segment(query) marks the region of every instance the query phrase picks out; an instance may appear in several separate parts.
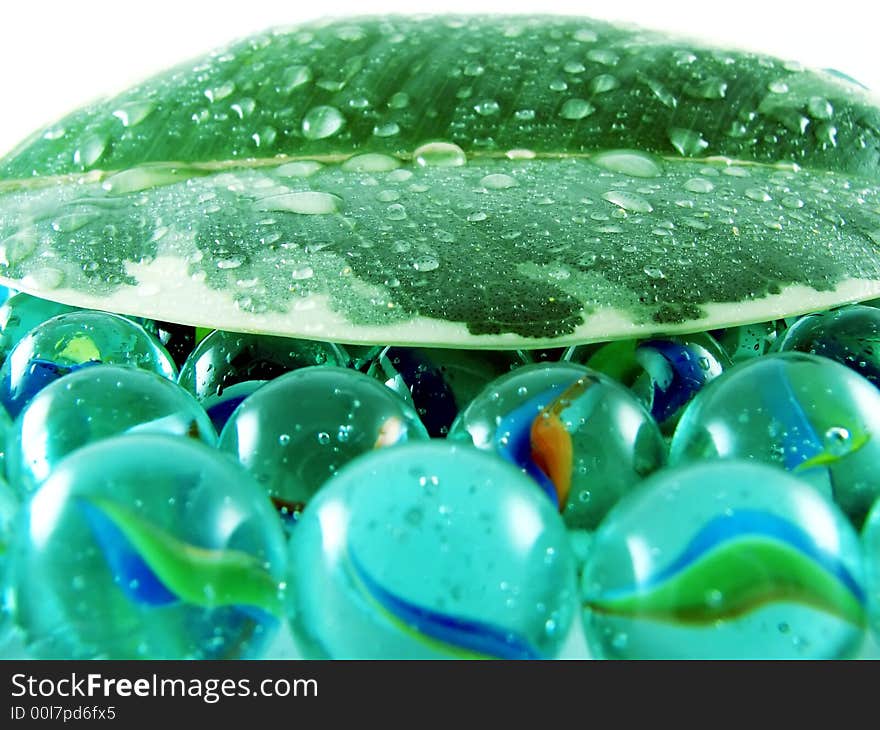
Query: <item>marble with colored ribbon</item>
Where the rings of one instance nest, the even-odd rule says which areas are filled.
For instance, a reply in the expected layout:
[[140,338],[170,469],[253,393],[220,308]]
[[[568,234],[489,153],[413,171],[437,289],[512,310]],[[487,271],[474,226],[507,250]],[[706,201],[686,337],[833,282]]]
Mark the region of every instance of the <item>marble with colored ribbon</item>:
[[478,448],[496,453],[528,474],[561,512],[569,527],[594,529],[619,498],[665,462],[665,446],[656,422],[629,391],[606,375],[574,363],[558,362],[524,366],[492,382],[459,414],[450,431],[449,439],[471,443]]
[[307,505],[290,539],[291,626],[301,649],[307,656],[330,658],[398,658],[421,659],[464,658],[532,659],[556,657],[562,647],[576,608],[575,568],[564,525],[555,509],[526,476],[502,460],[464,445],[435,440],[374,451],[346,465]]
[[880,494],[880,391],[850,369],[827,358],[794,352],[767,355],[740,365],[699,393],[685,412],[675,431],[671,444],[670,463],[677,464],[716,458],[742,458],[777,465],[810,482],[836,501],[858,530],[871,506]]
[[34,494],[10,550],[17,621],[31,653],[37,657],[145,659],[209,658],[218,659],[260,657],[281,625],[286,558],[284,538],[276,516],[263,491],[238,466],[203,444],[177,436],[139,434],[116,437],[83,447],[64,460]]
[[710,462],[664,471],[645,482],[644,487],[620,503],[596,533],[583,573],[584,627],[591,649],[600,656],[626,658],[833,658],[854,655],[866,633],[867,603],[862,556],[856,533],[838,508],[808,484],[772,467],[745,462]]

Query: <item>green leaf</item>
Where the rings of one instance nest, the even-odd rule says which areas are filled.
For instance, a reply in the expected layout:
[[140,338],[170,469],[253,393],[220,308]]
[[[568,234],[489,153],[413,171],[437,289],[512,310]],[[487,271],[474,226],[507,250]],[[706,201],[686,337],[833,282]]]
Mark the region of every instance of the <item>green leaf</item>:
[[705,48],[655,34],[578,18],[502,18],[337,20],[258,35],[149,80],[116,98],[82,109],[32,137],[0,163],[0,282],[67,303],[204,326],[354,342],[482,347],[536,347],[668,332],[692,331],[788,316],[880,295],[880,107],[864,89],[840,77],[753,54]]

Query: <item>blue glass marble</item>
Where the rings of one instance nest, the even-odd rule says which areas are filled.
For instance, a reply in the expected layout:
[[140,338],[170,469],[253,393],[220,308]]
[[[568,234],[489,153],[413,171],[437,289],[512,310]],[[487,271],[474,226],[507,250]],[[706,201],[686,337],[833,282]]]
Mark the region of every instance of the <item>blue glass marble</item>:
[[77,308],[43,299],[23,293],[18,293],[8,299],[0,308],[0,366],[4,362],[12,348],[32,329],[46,321],[60,314],[78,311]]
[[179,383],[201,401],[210,396],[221,396],[226,388],[241,382],[256,380],[267,381],[299,368],[320,365],[346,366],[350,359],[341,346],[332,343],[271,336],[238,333],[216,330],[204,338],[189,356],[181,369]]
[[880,391],[848,368],[826,358],[800,353],[779,353],[764,356],[739,365],[701,391],[686,410],[673,436],[669,462],[675,464],[699,460],[734,458],[765,462],[789,471],[813,484],[836,502],[859,530],[867,512],[880,493]]
[[283,621],[283,587],[286,571],[286,546],[278,520],[264,493],[242,469],[223,456],[193,439],[143,434],[111,438],[82,448],[63,461],[31,499],[14,538],[12,560],[15,619],[23,631],[30,652],[37,658],[180,659],[230,659],[260,657]]
[[575,528],[594,529],[614,503],[642,479],[664,463],[666,447],[656,422],[629,390],[607,376],[580,365],[561,362],[524,366],[492,382],[461,412],[450,430],[449,439],[470,443],[482,450],[493,452],[522,469],[561,511],[567,525]]
[[69,454],[90,443],[125,433],[164,433],[195,438],[210,446],[216,446],[217,435],[206,413],[193,396],[171,380],[149,371],[111,365],[97,365],[73,373],[49,385],[37,394],[19,415],[10,433],[7,466],[8,478],[21,494],[32,492],[47,478],[58,463]]
[[367,373],[380,380],[413,405],[431,437],[444,437],[461,409],[469,403],[488,383],[526,362],[524,355],[514,352],[492,351],[474,351],[450,349],[389,347],[377,354]]
[[618,504],[596,532],[583,573],[584,630],[592,655],[602,658],[785,659],[850,657],[858,652],[866,635],[867,613],[863,560],[857,535],[843,514],[814,488],[783,471],[765,465],[732,461],[707,463],[659,472]]
[[44,387],[67,374],[103,363],[122,365],[150,370],[172,380],[176,378],[177,370],[169,355],[155,338],[130,319],[109,313],[83,310],[54,317],[35,328],[19,341],[0,370],[0,405],[4,405],[14,419],[29,401]]
[[573,559],[563,523],[551,505],[520,472],[503,461],[461,445],[438,440],[370,453],[343,468],[304,510],[290,543],[291,626],[304,655],[311,657],[377,659],[503,658],[508,659],[552,658],[558,656],[576,609],[577,594]]
[[374,379],[352,370],[326,365],[298,369],[263,385],[236,409],[221,433],[219,447],[239,460],[265,489],[288,524],[295,522],[304,506],[331,476],[346,463],[371,450],[397,446],[408,441],[428,439],[427,432],[410,405]]
[[777,342],[775,348],[779,351],[798,351],[830,358],[846,366],[866,378],[876,387],[880,388],[880,309],[867,306],[854,305],[827,312],[808,315],[795,322]]

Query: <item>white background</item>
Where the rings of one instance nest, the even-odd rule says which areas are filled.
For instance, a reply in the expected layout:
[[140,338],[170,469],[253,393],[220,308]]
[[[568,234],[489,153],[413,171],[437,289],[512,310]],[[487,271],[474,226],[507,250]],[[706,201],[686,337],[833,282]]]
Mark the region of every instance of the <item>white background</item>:
[[878,48],[880,5],[876,0],[852,0],[781,2],[770,0],[729,0],[723,3],[689,0],[615,0],[603,3],[586,0],[408,0],[323,0],[316,2],[265,0],[194,0],[155,0],[139,3],[105,0],[55,1],[13,0],[0,5],[0,155],[26,135],[96,97],[112,93],[162,69],[259,30],[327,16],[423,12],[560,13],[618,20],[713,41],[719,44],[762,51],[811,66],[836,68],[880,91],[880,54]]

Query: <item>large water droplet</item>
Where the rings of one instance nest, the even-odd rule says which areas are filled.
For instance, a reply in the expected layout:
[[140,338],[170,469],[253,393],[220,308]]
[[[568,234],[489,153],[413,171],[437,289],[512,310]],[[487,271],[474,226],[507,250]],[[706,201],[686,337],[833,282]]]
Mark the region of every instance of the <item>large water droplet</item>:
[[467,161],[466,153],[456,144],[445,142],[431,142],[418,147],[413,153],[414,160],[417,164],[424,167],[453,167],[465,165]]
[[86,137],[74,153],[74,162],[85,167],[89,167],[95,164],[105,152],[108,141],[107,138],[101,135],[90,135],[92,136]]
[[119,106],[112,114],[120,120],[125,127],[133,127],[141,122],[152,112],[155,107],[151,102],[129,102]]
[[301,86],[309,82],[312,78],[312,71],[307,65],[296,65],[286,68],[281,77],[281,86],[282,90],[288,93]]
[[495,173],[487,175],[481,179],[480,184],[487,189],[495,189],[497,190],[511,188],[517,186],[517,182],[512,176],[502,173]]
[[708,141],[703,138],[698,131],[677,127],[673,127],[668,130],[668,138],[675,149],[683,156],[694,156],[703,152],[709,145]]
[[440,263],[436,257],[429,255],[422,255],[413,262],[413,268],[421,272],[426,272],[433,271],[439,268]]
[[620,82],[615,76],[608,74],[601,74],[593,78],[590,84],[590,88],[593,93],[596,94],[604,93],[615,89],[620,86]]
[[716,100],[721,99],[725,97],[728,86],[728,83],[718,78],[711,78],[703,80],[687,83],[683,88],[684,93],[693,98],[699,99]]
[[342,169],[348,171],[374,173],[391,171],[400,167],[400,161],[395,158],[388,155],[377,153],[366,153],[351,157],[342,164]]
[[258,209],[265,211],[278,211],[289,212],[306,215],[321,215],[337,212],[341,203],[341,198],[328,193],[313,191],[300,191],[267,197],[258,201]]
[[634,150],[621,149],[601,152],[594,155],[589,159],[596,165],[610,171],[621,173],[636,177],[645,178],[657,177],[663,173],[659,160],[649,154]]
[[310,160],[304,160],[300,161],[295,161],[281,165],[275,170],[276,174],[285,177],[305,178],[312,175],[324,167],[322,164],[316,161]]
[[649,213],[653,211],[653,208],[649,201],[637,194],[621,190],[612,190],[602,194],[602,198],[628,211],[643,213]]
[[565,119],[572,120],[580,120],[594,113],[596,108],[592,103],[580,98],[573,98],[567,100],[560,109],[559,116]]
[[315,106],[307,112],[302,121],[302,130],[303,136],[310,140],[318,140],[332,136],[342,129],[346,120],[339,110],[331,106]]
[[704,178],[691,178],[684,183],[683,187],[687,190],[691,192],[705,194],[714,190],[714,184],[710,181]]
[[809,113],[814,119],[823,120],[828,120],[832,118],[833,114],[833,108],[830,102],[825,97],[814,96],[809,99],[807,109]]

